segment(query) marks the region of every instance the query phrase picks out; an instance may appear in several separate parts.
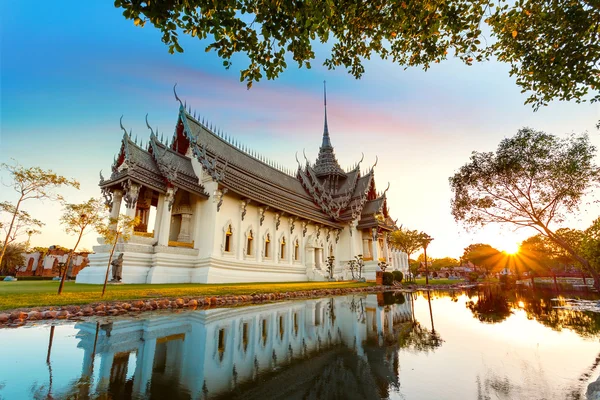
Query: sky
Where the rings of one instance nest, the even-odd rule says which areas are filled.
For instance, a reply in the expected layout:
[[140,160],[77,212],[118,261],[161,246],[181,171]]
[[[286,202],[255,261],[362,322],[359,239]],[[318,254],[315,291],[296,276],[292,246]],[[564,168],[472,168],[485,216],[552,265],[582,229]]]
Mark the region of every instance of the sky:
[[[446,61],[428,70],[407,69],[380,59],[366,60],[364,76],[357,81],[343,69],[329,70],[321,65],[327,55],[328,45],[318,45],[312,69],[299,69],[294,63],[276,80],[258,82],[250,91],[239,80],[239,70],[246,66],[243,56],[234,58],[232,68],[226,71],[216,53],[203,51],[206,44],[192,38],[181,39],[185,53],[170,55],[159,31],[150,26],[136,27],[109,1],[85,1],[37,2],[25,1],[0,3],[0,112],[0,163],[15,160],[25,166],[39,166],[81,181],[81,190],[63,190],[66,200],[73,203],[100,196],[98,185],[100,169],[107,177],[122,136],[118,118],[144,143],[150,138],[144,119],[147,112],[150,124],[171,137],[179,110],[171,89],[176,82],[179,96],[198,113],[242,143],[289,169],[296,169],[295,152],[305,149],[309,159],[316,159],[323,129],[322,81],[327,80],[328,126],[338,161],[345,168],[357,162],[365,153],[365,169],[379,159],[375,172],[378,189],[383,191],[389,181],[388,202],[391,215],[403,226],[427,232],[434,239],[427,253],[435,257],[460,256],[464,247],[472,243],[488,243],[504,251],[536,232],[493,225],[470,232],[454,221],[450,211],[451,191],[447,179],[469,160],[472,151],[494,151],[501,139],[512,136],[524,126],[559,135],[589,132],[593,144],[600,148],[600,133],[594,128],[600,117],[600,106],[594,103],[554,102],[534,113],[502,63],[488,62],[468,67],[457,60]],[[31,245],[46,246],[56,244],[72,248],[76,238],[67,235],[58,223],[62,208],[58,204],[29,202],[24,208],[45,223],[43,233],[32,238]],[[571,227],[586,228],[600,213],[600,208],[591,205],[566,223]],[[81,246],[90,249],[96,242],[96,233],[85,236]],[[0,201],[16,199],[13,192],[2,187]]]

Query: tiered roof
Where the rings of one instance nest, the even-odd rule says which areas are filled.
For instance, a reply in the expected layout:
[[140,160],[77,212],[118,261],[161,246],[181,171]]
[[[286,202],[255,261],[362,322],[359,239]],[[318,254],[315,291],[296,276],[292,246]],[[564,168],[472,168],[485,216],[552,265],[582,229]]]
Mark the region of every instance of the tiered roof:
[[179,116],[171,144],[162,143],[152,131],[147,150],[132,141],[130,135],[125,132],[120,153],[113,165],[113,173],[108,181],[101,181],[101,187],[108,187],[130,178],[160,192],[164,192],[169,184],[193,193],[208,197],[193,170],[190,157],[196,157],[204,172],[229,192],[280,212],[334,228],[342,228],[350,221],[359,219],[358,228],[376,227],[386,230],[394,229],[395,224],[388,215],[386,192],[377,193],[375,188],[374,165],[362,175],[360,169],[361,159],[354,168],[346,172],[340,166],[335,156],[328,129],[326,109],[322,142],[317,160],[313,165],[306,159],[304,167],[300,163],[295,174],[279,169],[259,155],[238,144],[208,123],[197,118],[180,102]]
[[100,188],[110,188],[130,180],[152,189],[160,193],[165,193],[169,186],[176,187],[205,198],[210,197],[199,183],[192,167],[190,158],[171,149],[161,142],[152,132],[146,148],[132,139],[131,134],[124,129],[120,150],[113,163],[111,177],[105,181],[101,176]]

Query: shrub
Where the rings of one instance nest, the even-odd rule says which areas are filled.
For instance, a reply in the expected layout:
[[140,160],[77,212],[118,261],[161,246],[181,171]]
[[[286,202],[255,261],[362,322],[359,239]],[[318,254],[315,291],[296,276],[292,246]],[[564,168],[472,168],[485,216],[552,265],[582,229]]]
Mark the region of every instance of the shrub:
[[392,271],[393,276],[394,280],[394,281],[401,282],[403,281],[403,273],[400,271]]
[[384,272],[383,274],[382,281],[383,285],[389,286],[393,285],[394,277],[392,273],[390,272]]
[[403,294],[399,292],[384,292],[383,295],[383,301],[384,305],[400,304],[404,304],[406,300]]
[[437,272],[433,272],[432,276],[433,278],[437,278],[438,277],[438,273]]
[[467,280],[470,282],[476,282],[479,277],[479,274],[476,272],[470,272],[467,276]]

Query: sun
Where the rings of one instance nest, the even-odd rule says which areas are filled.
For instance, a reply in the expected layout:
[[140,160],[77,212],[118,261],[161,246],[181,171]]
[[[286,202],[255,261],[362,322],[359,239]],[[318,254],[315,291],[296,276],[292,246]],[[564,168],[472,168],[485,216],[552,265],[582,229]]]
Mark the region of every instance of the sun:
[[514,255],[514,254],[518,253],[519,249],[519,245],[516,243],[509,243],[511,242],[507,243],[503,246],[503,251],[510,255]]

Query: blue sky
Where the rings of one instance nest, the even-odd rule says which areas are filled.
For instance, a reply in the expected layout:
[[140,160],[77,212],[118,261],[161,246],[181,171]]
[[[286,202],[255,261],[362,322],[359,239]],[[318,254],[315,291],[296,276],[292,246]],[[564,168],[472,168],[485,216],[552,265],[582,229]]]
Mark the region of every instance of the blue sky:
[[[491,62],[468,67],[453,59],[426,72],[416,69],[405,70],[389,61],[370,60],[363,78],[357,81],[343,70],[330,71],[321,65],[327,54],[328,45],[318,45],[312,70],[299,69],[292,63],[278,80],[259,82],[249,91],[239,80],[239,70],[245,66],[243,57],[236,57],[232,69],[225,70],[215,52],[205,53],[204,44],[195,39],[183,39],[184,53],[170,56],[158,30],[151,27],[137,28],[109,1],[61,1],[57,3],[23,1],[1,4],[1,116],[0,161],[18,160],[23,166],[38,165],[82,181],[82,190],[64,192],[70,202],[76,202],[98,195],[98,170],[108,171],[120,142],[119,116],[124,115],[124,125],[145,142],[149,134],[143,118],[148,112],[150,124],[170,136],[176,123],[177,105],[171,92],[176,81],[179,95],[196,111],[245,144],[289,168],[296,168],[294,153],[305,148],[308,156],[315,159],[322,134],[322,80],[327,80],[330,135],[339,160],[344,167],[358,161],[364,150],[366,167],[380,157],[375,176],[381,190],[390,182],[389,203],[392,215],[407,227],[424,230],[436,239],[431,246],[433,256],[460,255],[464,247],[473,242],[488,242],[501,248],[529,236],[533,232],[490,227],[470,234],[454,223],[451,216],[448,177],[468,160],[471,151],[493,151],[502,138],[514,135],[519,127],[527,126],[557,134],[589,132],[594,143],[600,147],[600,134],[593,128],[600,117],[599,105],[556,102],[537,112],[523,104],[525,97],[509,76],[507,66]],[[43,234],[32,239],[33,244],[72,246],[73,239],[63,233],[57,221],[61,211],[58,205],[29,203],[25,208],[47,223]],[[598,215],[597,207],[583,212],[568,223],[582,228]],[[95,241],[92,233],[85,240],[84,246],[90,248]],[[1,200],[13,198],[3,189]]]

